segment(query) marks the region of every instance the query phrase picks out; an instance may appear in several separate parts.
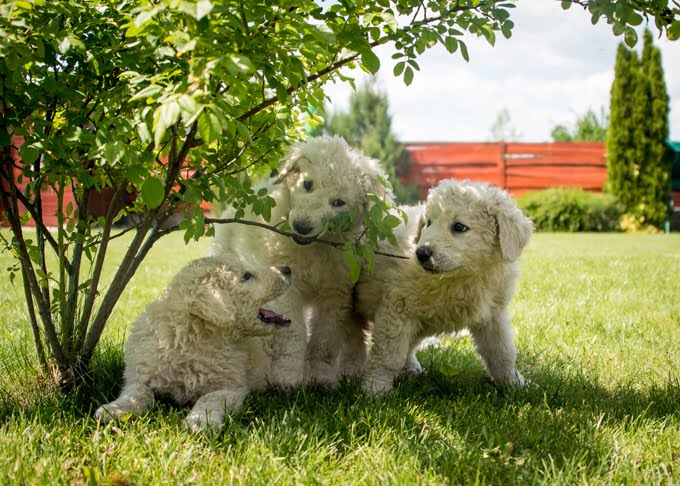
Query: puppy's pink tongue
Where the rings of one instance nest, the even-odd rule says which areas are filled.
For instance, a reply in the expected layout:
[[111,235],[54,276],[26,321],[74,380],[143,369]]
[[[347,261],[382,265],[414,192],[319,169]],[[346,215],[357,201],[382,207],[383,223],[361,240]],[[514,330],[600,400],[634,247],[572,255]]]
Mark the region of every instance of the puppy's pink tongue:
[[261,308],[258,313],[259,320],[265,323],[269,324],[273,324],[277,326],[285,326],[291,323],[291,320],[282,315],[270,310],[265,309]]

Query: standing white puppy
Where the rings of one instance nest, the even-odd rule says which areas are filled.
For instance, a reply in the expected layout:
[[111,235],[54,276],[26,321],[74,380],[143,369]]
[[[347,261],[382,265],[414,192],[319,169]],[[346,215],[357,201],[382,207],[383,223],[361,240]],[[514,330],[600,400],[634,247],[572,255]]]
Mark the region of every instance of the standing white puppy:
[[[507,385],[522,385],[526,382],[515,366],[516,356],[508,309],[518,275],[518,259],[533,230],[532,222],[525,217],[505,191],[488,184],[465,181],[445,180],[431,191],[425,205],[406,209],[410,222],[395,229],[399,245],[397,250],[411,259],[405,260],[377,257],[373,275],[363,275],[357,288],[359,311],[373,323],[373,346],[363,381],[363,389],[369,393],[389,390],[396,375],[404,368],[414,371],[422,370],[415,357],[415,349],[422,340],[429,336],[468,329],[490,376],[497,383]],[[385,251],[395,252],[395,248],[387,246]]]
[[[292,370],[302,370],[306,354],[307,364],[306,376],[310,381],[336,385],[341,376],[355,374],[364,368],[366,356],[366,346],[363,329],[353,318],[352,285],[341,249],[315,242],[319,238],[341,244],[346,239],[355,239],[364,232],[363,217],[371,207],[368,192],[392,200],[391,190],[384,186],[387,177],[377,161],[352,148],[340,137],[323,136],[312,138],[292,146],[283,161],[280,174],[256,189],[267,188],[267,193],[277,201],[268,224],[278,225],[286,221],[294,235],[292,239],[258,227],[236,224],[225,224],[217,227],[212,250],[213,254],[248,252],[255,255],[267,265],[288,265],[295,276],[292,288],[277,303],[294,322],[305,320],[309,337],[282,333],[275,340],[275,369],[287,370],[286,377],[297,375]],[[244,219],[266,222],[247,208]],[[236,210],[229,207],[222,217],[234,217]],[[274,382],[282,382],[274,375]]]

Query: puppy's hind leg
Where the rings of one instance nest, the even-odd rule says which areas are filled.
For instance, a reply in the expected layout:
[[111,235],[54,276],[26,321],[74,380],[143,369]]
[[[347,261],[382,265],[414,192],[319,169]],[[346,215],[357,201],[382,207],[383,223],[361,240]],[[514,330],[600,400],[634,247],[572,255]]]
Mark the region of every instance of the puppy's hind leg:
[[351,311],[340,303],[326,300],[315,304],[310,316],[308,354],[309,379],[314,382],[334,387],[338,385],[340,377],[339,362],[339,355],[342,350],[346,336],[343,324]]
[[526,385],[526,380],[516,368],[516,351],[513,341],[513,335],[509,317],[506,309],[488,321],[479,323],[471,327],[470,331],[477,351],[482,358],[489,375],[498,385],[521,386]]
[[352,376],[361,373],[365,367],[368,355],[368,340],[367,331],[363,324],[363,320],[358,314],[352,314],[343,325],[344,335],[344,343],[339,358],[339,371],[342,376]]
[[99,407],[95,413],[95,419],[102,421],[110,421],[116,417],[130,413],[137,415],[142,414],[151,407],[154,397],[153,390],[145,384],[137,383],[130,383],[125,385],[118,399],[108,404]]
[[299,386],[303,383],[305,374],[307,342],[307,331],[302,306],[296,294],[292,290],[288,290],[287,294],[279,299],[280,303],[276,308],[281,310],[291,321],[291,325],[286,328],[276,330],[272,338],[271,355],[271,364],[268,374],[270,383],[289,389]]

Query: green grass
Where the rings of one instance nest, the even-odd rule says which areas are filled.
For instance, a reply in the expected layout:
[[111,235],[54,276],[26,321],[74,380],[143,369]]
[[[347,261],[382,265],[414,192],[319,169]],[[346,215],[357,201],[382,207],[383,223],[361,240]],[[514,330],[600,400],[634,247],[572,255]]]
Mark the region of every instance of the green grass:
[[[135,276],[110,322],[92,370],[92,380],[65,398],[42,383],[30,371],[34,360],[20,289],[0,283],[0,484],[46,484],[100,482],[111,484],[442,484],[447,483],[674,484],[680,472],[680,235],[537,234],[523,256],[520,284],[511,309],[519,352],[519,367],[537,386],[528,389],[503,392],[489,383],[468,339],[445,339],[442,348],[423,351],[419,356],[428,373],[416,379],[400,377],[393,392],[381,398],[363,396],[357,379],[345,381],[338,390],[309,387],[288,393],[273,389],[249,397],[242,411],[229,418],[224,431],[215,437],[194,436],[180,427],[186,409],[158,402],[144,418],[102,427],[91,418],[95,407],[115,397],[121,385],[122,342],[132,320],[186,261],[207,252],[207,241],[186,246],[175,235],[161,242]],[[0,263],[8,266],[8,255],[1,255]]]

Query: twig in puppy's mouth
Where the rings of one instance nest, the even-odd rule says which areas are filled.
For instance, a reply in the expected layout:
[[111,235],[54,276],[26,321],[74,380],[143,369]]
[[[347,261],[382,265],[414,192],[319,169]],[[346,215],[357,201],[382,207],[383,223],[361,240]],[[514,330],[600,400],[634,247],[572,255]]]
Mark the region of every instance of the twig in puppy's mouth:
[[290,324],[291,320],[284,316],[273,311],[262,308],[260,308],[258,312],[258,317],[261,322],[268,324],[272,324],[276,326],[286,326]]

